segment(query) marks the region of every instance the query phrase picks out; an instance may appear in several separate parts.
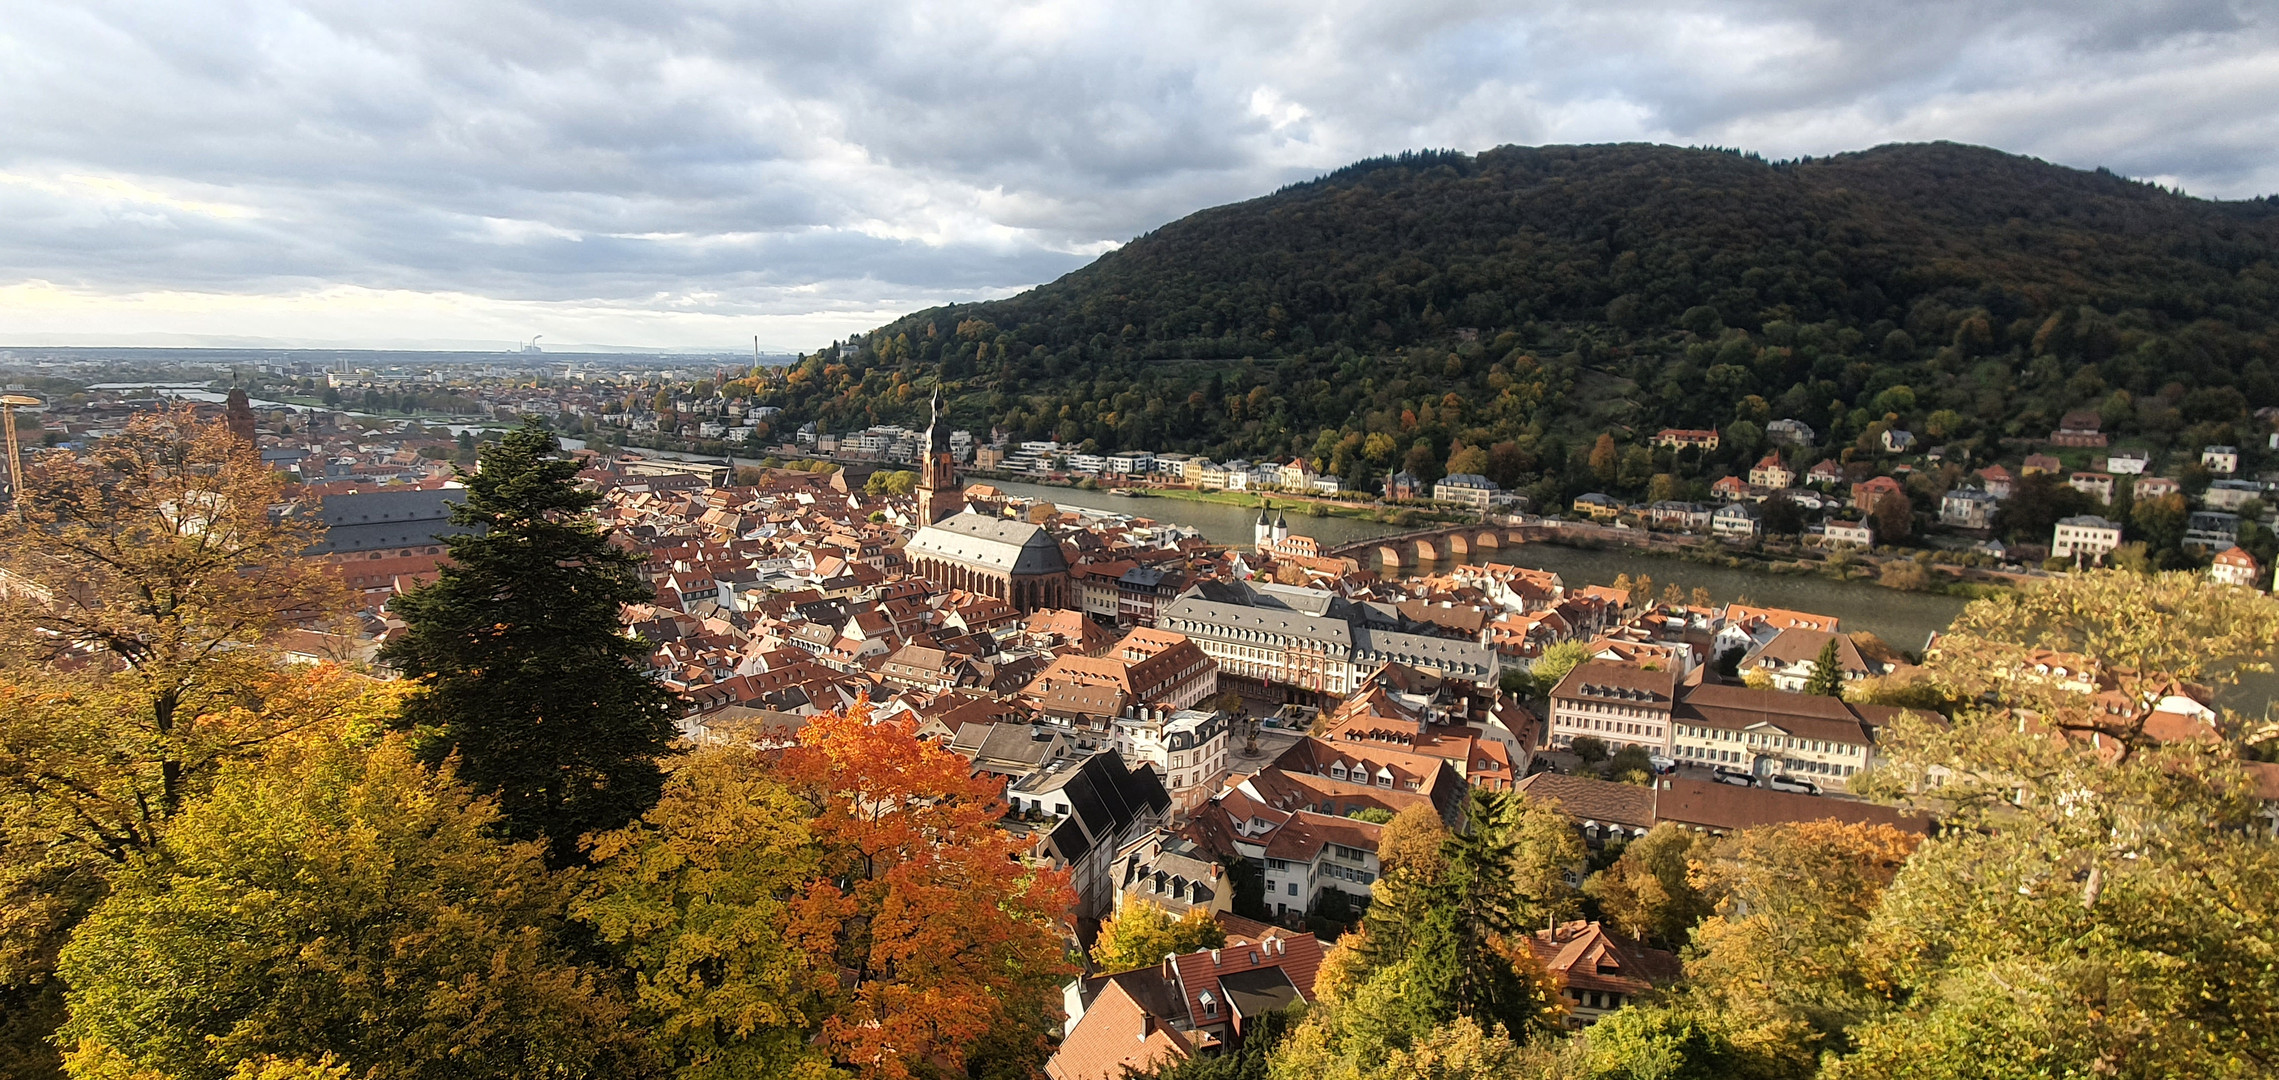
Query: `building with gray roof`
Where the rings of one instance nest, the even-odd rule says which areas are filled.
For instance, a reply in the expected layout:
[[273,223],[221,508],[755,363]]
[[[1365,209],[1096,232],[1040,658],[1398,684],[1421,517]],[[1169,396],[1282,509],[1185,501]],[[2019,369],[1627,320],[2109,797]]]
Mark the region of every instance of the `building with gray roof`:
[[390,550],[406,554],[440,544],[443,537],[471,533],[473,529],[450,522],[450,504],[466,497],[463,488],[390,490],[333,495],[323,498],[317,512],[327,529],[322,539],[310,550],[312,554],[346,555]]
[[1221,673],[1340,697],[1352,692],[1385,663],[1394,662],[1485,686],[1494,686],[1501,670],[1494,648],[1477,642],[1393,629],[1399,613],[1376,611],[1323,591],[1276,585],[1190,590],[1163,610],[1156,627],[1186,635],[1220,665]]
[[1023,521],[963,512],[919,529],[904,551],[917,573],[942,586],[996,597],[1025,612],[1069,607],[1071,588],[1068,564],[1058,541],[1041,526]]

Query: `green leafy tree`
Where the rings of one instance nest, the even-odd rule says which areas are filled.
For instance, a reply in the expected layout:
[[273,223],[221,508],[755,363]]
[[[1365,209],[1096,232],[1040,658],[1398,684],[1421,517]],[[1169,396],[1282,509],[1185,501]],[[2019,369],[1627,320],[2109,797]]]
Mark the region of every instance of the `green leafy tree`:
[[1555,1024],[1560,1007],[1553,988],[1521,937],[1574,911],[1578,898],[1565,878],[1582,860],[1581,839],[1557,807],[1510,794],[1475,788],[1466,806],[1467,828],[1442,837],[1436,859],[1422,858],[1410,842],[1374,891],[1378,899],[1364,917],[1366,968],[1357,995],[1383,994],[1397,1011],[1373,1022],[1393,1025],[1389,1045],[1401,1045],[1459,1016],[1522,1036]]
[[2145,575],[2112,568],[2067,575],[2029,589],[1972,601],[1927,660],[1956,700],[1979,700],[2033,712],[2042,725],[2098,738],[2124,754],[2152,744],[2143,727],[2153,712],[2144,709],[2110,710],[2100,701],[2069,689],[2062,681],[2034,677],[2034,651],[2047,650],[2100,661],[2128,693],[2156,693],[2168,677],[2199,684],[2234,685],[2247,675],[2269,673],[2279,652],[2279,600],[2260,593],[2214,586],[2204,575],[2177,570]]
[[556,864],[574,861],[580,835],[623,825],[653,805],[663,781],[659,763],[674,736],[675,701],[640,666],[648,647],[620,628],[620,606],[654,598],[636,555],[611,545],[587,515],[599,496],[576,486],[577,464],[561,457],[555,436],[537,423],[527,423],[484,451],[480,470],[464,477],[467,498],[452,508],[452,521],[479,531],[446,539],[450,557],[436,582],[392,603],[408,627],[380,656],[422,689],[403,710],[402,723],[416,732],[428,761],[457,755],[461,777],[477,790],[497,796],[504,827],[516,838],[546,838]]
[[1841,697],[1844,685],[1844,674],[1836,638],[1832,636],[1824,644],[1815,660],[1805,686],[1805,693],[1820,696]]
[[163,834],[157,855],[114,877],[111,893],[76,930],[61,959],[71,1017],[61,1036],[80,1061],[120,1060],[175,1080],[226,1078],[244,1062],[275,1056],[308,1061],[335,1054],[358,1075],[379,1078],[551,1077],[584,1075],[611,1062],[626,1013],[555,940],[567,888],[544,868],[541,844],[495,840],[491,804],[420,764],[400,735],[369,745],[327,734],[279,748],[261,762],[230,767],[211,796],[187,809]]
[[1633,1007],[1619,1010],[1593,1024],[1589,1030],[1582,1074],[1590,1080],[1724,1080],[1749,1074],[1745,1063],[1713,1021],[1689,1009],[1666,1007]]
[[363,694],[367,681],[331,668],[301,672],[282,663],[267,644],[296,624],[324,626],[346,603],[338,578],[304,553],[321,530],[305,517],[276,515],[284,480],[222,423],[201,421],[188,410],[140,414],[87,451],[42,455],[29,470],[18,512],[0,516],[0,567],[11,584],[0,591],[0,1075],[52,1077],[62,1065],[47,1037],[61,1017],[61,987],[52,978],[57,955],[72,927],[103,894],[112,873],[146,856],[169,820],[211,787],[224,764],[256,755],[267,742],[333,716]]
[[1547,647],[1529,665],[1528,672],[1533,679],[1538,695],[1548,695],[1573,668],[1590,659],[1591,653],[1587,643],[1572,640],[1559,642]]
[[2279,989],[2261,958],[2279,952],[2279,849],[2252,819],[2258,807],[2231,740],[2153,738],[2136,709],[2114,712],[2089,695],[2026,675],[2027,648],[2052,648],[2104,658],[2131,692],[2135,672],[2166,672],[2219,683],[2265,666],[2272,644],[2274,602],[2179,572],[2143,576],[2113,571],[2082,575],[2018,596],[1974,603],[1931,661],[1969,703],[1945,721],[1903,714],[1886,739],[1888,760],[1866,783],[1867,791],[1938,814],[1948,827],[1923,847],[1887,891],[1862,945],[1897,1006],[1861,1025],[1850,1037],[1856,1048],[1828,1071],[1834,1077],[2077,1076],[2262,1076],[2279,1057]]
[[1645,786],[1652,786],[1654,776],[1650,752],[1645,747],[1635,744],[1623,744],[1608,760],[1602,774],[1606,779]]

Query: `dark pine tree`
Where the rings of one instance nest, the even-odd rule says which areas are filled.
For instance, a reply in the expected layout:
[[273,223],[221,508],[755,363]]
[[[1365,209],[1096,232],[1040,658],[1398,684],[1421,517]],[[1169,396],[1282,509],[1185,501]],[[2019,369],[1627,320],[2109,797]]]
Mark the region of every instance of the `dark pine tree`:
[[1822,696],[1841,697],[1844,678],[1837,640],[1832,636],[1824,644],[1815,661],[1805,687],[1805,693]]
[[399,598],[392,606],[409,626],[380,656],[425,690],[405,705],[401,723],[421,735],[424,751],[436,762],[456,753],[460,778],[498,799],[505,828],[517,839],[545,839],[557,866],[577,859],[580,835],[621,826],[652,807],[663,783],[659,759],[670,751],[676,708],[672,695],[641,670],[647,644],[622,632],[620,605],[654,598],[636,556],[612,546],[587,515],[599,496],[576,486],[577,464],[560,457],[558,440],[543,426],[529,423],[483,451],[451,520],[480,531],[447,539],[450,559],[435,583]]

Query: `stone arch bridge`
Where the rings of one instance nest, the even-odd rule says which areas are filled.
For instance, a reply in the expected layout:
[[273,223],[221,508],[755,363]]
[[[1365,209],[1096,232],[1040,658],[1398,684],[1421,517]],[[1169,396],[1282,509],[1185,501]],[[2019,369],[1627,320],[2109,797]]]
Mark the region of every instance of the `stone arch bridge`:
[[1374,558],[1386,571],[1442,560],[1463,558],[1475,551],[1500,549],[1543,538],[1547,531],[1538,527],[1471,524],[1437,527],[1359,540],[1330,549],[1328,554],[1353,559],[1367,567]]

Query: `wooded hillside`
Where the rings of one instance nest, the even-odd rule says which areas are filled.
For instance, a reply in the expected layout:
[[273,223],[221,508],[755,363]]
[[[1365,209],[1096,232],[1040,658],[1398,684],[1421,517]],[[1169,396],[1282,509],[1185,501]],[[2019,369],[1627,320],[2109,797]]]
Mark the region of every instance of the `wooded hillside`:
[[[1368,161],[1252,201],[1202,211],[1143,236],[1062,279],[1001,301],[920,311],[860,339],[851,355],[810,356],[762,396],[833,430],[922,419],[927,389],[940,378],[957,425],[1115,448],[1283,458],[1300,453],[1356,483],[1402,465],[1425,476],[1471,470],[1556,500],[1584,487],[1639,488],[1659,468],[1642,445],[1661,426],[1727,429],[1724,450],[1687,471],[1707,475],[1754,457],[1769,419],[1807,422],[1831,455],[1886,422],[1986,460],[2005,438],[2045,436],[2067,409],[2097,408],[2115,436],[2159,446],[2241,438],[2253,408],[2279,403],[2279,200],[2217,202],[1981,148],[1930,143],[1778,164],[1728,151],[1625,145],[1428,152]],[[1590,468],[1590,446],[1607,429],[1630,454],[1614,470]]]

